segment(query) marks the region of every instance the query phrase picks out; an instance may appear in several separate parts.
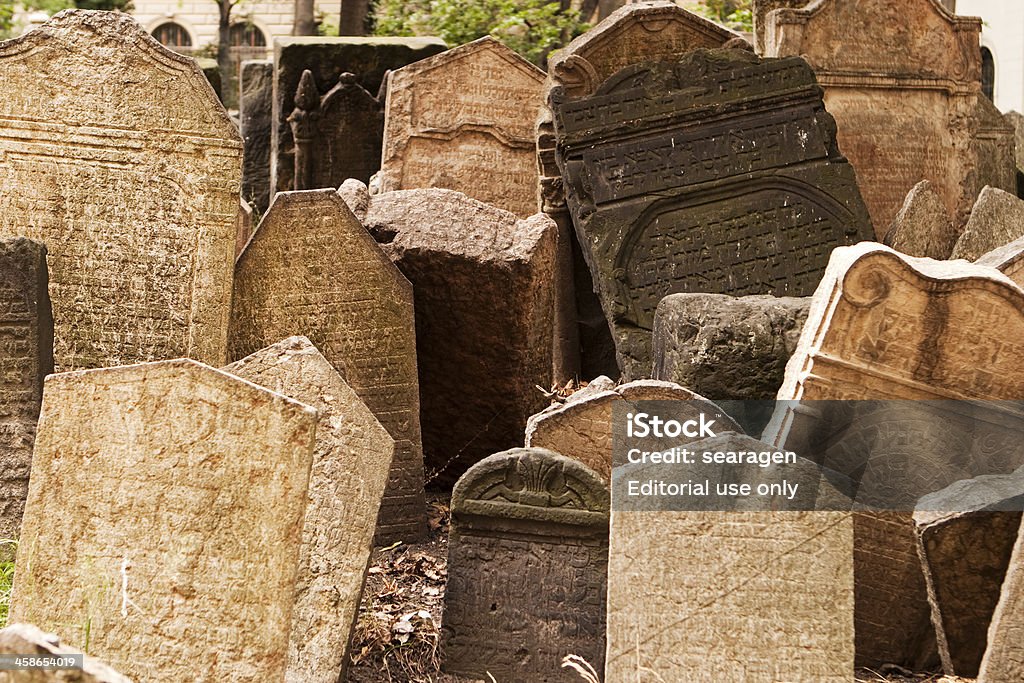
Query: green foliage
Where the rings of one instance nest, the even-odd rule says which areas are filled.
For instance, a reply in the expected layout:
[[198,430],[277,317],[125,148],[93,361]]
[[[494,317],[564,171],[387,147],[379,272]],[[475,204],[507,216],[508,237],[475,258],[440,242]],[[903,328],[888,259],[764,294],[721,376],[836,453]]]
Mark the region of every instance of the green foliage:
[[0,628],[6,626],[8,619],[15,564],[14,559],[17,548],[17,541],[6,539],[0,541]]
[[751,32],[753,28],[752,0],[693,0],[683,5],[689,10],[727,27],[739,31]]
[[126,13],[131,12],[134,8],[132,0],[74,0],[74,6],[80,9],[95,10],[118,11]]
[[0,38],[6,39],[12,36],[13,30],[15,7],[13,0],[0,0]]
[[587,28],[575,10],[563,10],[559,2],[540,0],[378,0],[374,10],[374,31],[375,35],[396,36],[437,35],[453,46],[463,44],[487,35],[491,35],[534,63],[542,64],[551,51],[560,47]]

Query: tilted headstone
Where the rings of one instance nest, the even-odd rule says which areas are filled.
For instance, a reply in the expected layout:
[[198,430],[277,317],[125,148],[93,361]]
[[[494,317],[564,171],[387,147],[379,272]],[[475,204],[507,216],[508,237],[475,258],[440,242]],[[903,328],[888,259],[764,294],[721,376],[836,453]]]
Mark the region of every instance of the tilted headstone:
[[543,72],[494,38],[488,36],[394,71],[388,81],[387,114],[380,182],[381,191],[435,187],[460,191],[469,196],[525,218],[537,212],[537,172],[533,125],[542,102]]
[[957,224],[963,225],[978,193],[985,184],[1013,191],[1013,131],[981,91],[980,18],[954,16],[934,0],[908,0],[897,5],[885,0],[821,0],[799,8],[779,9],[768,15],[765,54],[772,57],[799,55],[809,62],[825,92],[825,105],[837,121],[839,145],[856,169],[858,181],[879,238],[896,215],[908,191],[923,178],[930,180]]
[[0,141],[0,236],[25,236],[47,244],[50,275],[49,287],[56,326],[54,358],[58,370],[98,367],[185,356],[219,365],[225,358],[242,150],[239,134],[194,61],[162,47],[126,14],[69,10],[61,13],[42,26],[0,46],[0,78],[12,91],[0,103],[5,132]]
[[950,675],[976,677],[987,645],[987,634],[992,615],[998,603],[1003,583],[1020,525],[1022,504],[1024,500],[1024,468],[1009,475],[985,475],[961,481],[921,499],[914,514],[918,553],[921,557],[943,671]]
[[378,521],[378,544],[417,538],[426,531],[417,359],[412,286],[354,216],[334,189],[279,193],[236,263],[230,346],[231,359],[240,359],[293,334],[308,337],[364,402],[395,441],[394,458]]
[[[295,97],[303,72],[309,70],[318,94],[327,94],[340,82],[343,74],[354,74],[354,82],[371,94],[379,94],[386,72],[442,52],[446,46],[440,39],[419,37],[384,38],[380,37],[286,37],[275,39],[271,136],[271,194],[296,189],[294,183],[295,143],[288,118],[296,108]],[[329,186],[337,187],[340,181]]]
[[[790,681],[849,683],[854,677],[854,648],[853,525],[849,511],[648,511],[635,509],[619,497],[624,487],[614,486],[609,557],[607,681],[689,681],[763,683]],[[744,435],[726,433],[687,445],[692,452],[769,451],[773,448]]]
[[577,461],[543,449],[516,448],[484,459],[463,474],[452,494],[452,518],[441,647],[445,672],[485,679],[488,673],[497,680],[570,683],[580,680],[575,672],[561,667],[563,656],[578,655],[600,672],[604,658],[605,604],[607,573],[609,494],[600,477]]
[[555,295],[555,225],[541,213],[525,220],[451,190],[423,189],[382,193],[354,203],[367,205],[362,221],[415,288],[416,320],[425,459],[432,478],[450,484],[471,465],[492,453],[522,444],[523,426],[528,418],[548,403],[538,387],[550,387],[553,367],[552,308]]
[[291,337],[225,367],[225,371],[315,408],[319,415],[303,530],[286,680],[295,683],[335,683],[344,678],[351,635],[357,618],[366,573],[372,549],[378,510],[383,496],[395,448],[394,440],[320,352],[305,337]]
[[562,174],[556,163],[553,116],[547,105],[547,92],[556,87],[562,87],[569,98],[590,96],[602,82],[617,71],[635,62],[676,58],[692,49],[720,47],[739,35],[684,9],[674,2],[659,1],[630,3],[618,8],[598,24],[549,57],[544,101],[536,128],[536,143],[540,175],[539,190],[540,210],[548,214],[558,224],[561,248],[560,261],[571,265],[572,279],[560,285],[560,291],[573,292],[578,329],[581,376],[592,377],[601,374],[618,375],[614,346],[603,311],[594,291],[594,283],[581,253],[566,204]]
[[48,669],[16,669],[0,671],[0,683],[131,683],[127,678],[119,674],[104,663],[77,650],[63,645],[57,635],[45,633],[35,626],[27,624],[13,624],[0,630],[0,655],[19,655],[36,658],[64,658],[70,656],[81,656],[81,668],[60,670]]
[[52,375],[46,381],[10,608],[11,621],[32,623],[47,631],[59,631],[68,644],[97,656],[135,680],[284,681],[308,482],[318,417],[314,409],[192,360],[184,359]]
[[45,376],[53,371],[53,323],[47,289],[46,247],[41,244],[24,238],[0,240],[0,330],[3,340],[0,346],[0,473],[0,539],[17,539],[21,525],[25,502],[28,492],[33,450]]
[[615,340],[619,364],[626,379],[650,373],[650,340],[657,303],[667,294],[685,292],[802,296],[812,294],[833,248],[868,238],[872,233],[853,170],[835,147],[835,124],[822,105],[821,91],[809,66],[802,59],[762,60],[746,49],[696,50],[676,60],[635,64],[607,79],[591,98],[569,99],[559,87],[550,93],[558,142],[558,163],[563,172],[575,227]]
[[664,298],[657,307],[653,335],[653,374],[656,379],[677,383],[714,400],[773,400],[783,382],[786,363],[794,351],[809,310],[810,298],[759,296],[736,297],[720,294],[675,294]]
[[990,251],[1024,236],[1024,202],[1014,194],[986,186],[980,194],[972,209],[970,217],[952,252],[952,258],[975,260],[983,256]]
[[248,60],[241,63],[240,72],[240,104],[239,108],[241,134],[244,142],[244,157],[242,187],[242,197],[256,208],[262,215],[270,204],[270,155],[272,116],[272,91],[274,67],[271,60]]
[[997,269],[1016,283],[1024,288],[1024,236],[1011,242],[996,248],[980,257],[974,262],[978,265],[987,266]]
[[[877,487],[886,480],[894,480],[893,496],[901,490],[936,491],[963,477],[969,466],[999,474],[1023,464],[1019,454],[972,452],[969,447],[970,430],[961,427],[953,414],[921,431],[912,407],[924,401],[1019,399],[1024,387],[1019,361],[1024,348],[1017,340],[1024,334],[1024,292],[996,270],[964,263],[906,257],[882,245],[866,243],[836,250],[816,295],[797,348],[789,363],[778,399],[794,403],[783,404],[765,433],[766,440],[802,452],[792,441],[800,432],[799,401],[836,400],[901,400],[908,414],[900,418],[887,406],[859,421],[865,436],[875,432],[888,435],[868,448],[835,452],[822,465]],[[935,657],[925,587],[915,546],[912,517],[907,511],[855,514],[857,591],[857,664],[872,667],[886,662],[918,667]],[[888,452],[908,463],[899,471],[890,470]]]
[[886,232],[882,243],[910,256],[925,257],[940,260],[950,259],[961,233],[950,219],[945,205],[929,181],[923,180],[914,186],[907,195],[903,205]]
[[981,663],[977,683],[999,683],[1022,680],[1024,676],[1024,640],[1020,637],[1024,630],[1024,526],[1022,526],[1016,541],[1002,587],[1001,594],[988,631],[988,645]]
[[[553,405],[530,417],[526,428],[525,443],[527,447],[544,448],[577,460],[590,468],[607,482],[611,477],[613,438],[613,407],[624,402],[631,404],[641,401],[685,401],[695,417],[702,412],[714,418],[723,431],[743,432],[741,428],[717,406],[691,391],[673,383],[653,380],[640,380],[617,386],[603,376],[569,397],[564,403]],[[681,436],[677,442],[681,445],[689,440]]]

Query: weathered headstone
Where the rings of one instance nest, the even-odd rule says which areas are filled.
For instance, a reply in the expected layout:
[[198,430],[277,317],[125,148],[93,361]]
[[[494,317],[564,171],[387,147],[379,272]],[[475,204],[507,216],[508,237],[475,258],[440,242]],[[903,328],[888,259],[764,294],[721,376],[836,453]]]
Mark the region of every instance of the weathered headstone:
[[351,633],[356,621],[374,537],[377,515],[390,471],[395,444],[385,428],[310,341],[303,337],[290,337],[226,367],[225,371],[315,408],[319,415],[302,537],[302,545],[292,622],[286,683],[334,683],[344,679]]
[[368,202],[357,200],[356,204],[368,204],[362,221],[415,288],[416,338],[422,396],[423,439],[426,464],[438,482],[453,483],[469,466],[492,453],[521,444],[525,421],[547,403],[538,387],[551,387],[552,370],[552,304],[555,294],[555,225],[541,213],[525,220],[451,190],[423,189],[390,192],[371,196]]
[[950,219],[942,199],[935,191],[931,183],[925,180],[915,185],[908,194],[901,209],[890,225],[883,239],[884,244],[910,256],[931,258],[939,260],[949,259],[960,236],[959,231]]
[[0,655],[20,655],[28,657],[49,658],[60,658],[77,655],[82,655],[82,665],[80,669],[51,670],[39,669],[16,669],[0,671],[0,683],[131,683],[127,678],[119,674],[101,661],[84,654],[79,650],[62,645],[58,636],[45,633],[37,627],[26,624],[13,624],[0,630]]
[[338,186],[348,179],[353,178],[365,183],[380,169],[384,118],[383,103],[359,85],[354,74],[342,73],[334,87],[321,98],[316,88],[312,72],[308,70],[303,72],[295,97],[296,108],[288,118],[295,147],[294,182],[295,189],[312,189]]
[[1016,111],[1010,111],[1005,116],[1008,122],[1014,127],[1015,133],[1015,159],[1017,170],[1024,169],[1024,115]]
[[[354,74],[354,82],[371,94],[379,94],[386,72],[442,52],[446,46],[439,38],[417,38],[348,37],[333,38],[315,37],[287,37],[275,39],[274,54],[271,155],[271,193],[296,189],[294,185],[294,164],[295,144],[288,118],[296,108],[295,97],[303,72],[309,70],[318,94],[330,92],[340,81],[343,73]],[[336,188],[340,181],[331,185]]]
[[897,4],[884,0],[822,0],[797,9],[778,9],[768,15],[765,54],[772,57],[799,55],[809,62],[825,91],[825,104],[838,123],[838,143],[857,170],[857,177],[879,238],[898,212],[908,190],[923,178],[931,181],[957,225],[963,225],[974,199],[985,184],[1013,191],[1013,131],[981,91],[980,34],[982,21],[975,17],[955,17],[934,0],[910,0]]
[[[673,383],[653,380],[640,380],[617,386],[606,377],[601,377],[568,398],[565,403],[553,405],[530,417],[526,429],[525,443],[527,447],[544,448],[578,460],[599,475],[607,482],[611,478],[613,438],[613,411],[616,404],[624,402],[632,404],[641,401],[686,401],[696,417],[701,411],[713,417],[723,431],[743,432],[741,428],[717,406],[691,391]],[[688,440],[681,436],[678,442],[681,446]]]
[[[609,560],[607,681],[691,681],[761,683],[792,681],[847,683],[853,679],[854,657],[853,523],[849,512],[803,511],[768,512],[666,511],[651,512],[629,509],[621,499],[613,499]],[[693,451],[739,451],[772,449],[744,435],[725,434],[688,445]]]
[[609,493],[599,476],[577,461],[543,449],[516,449],[485,458],[464,474],[453,491],[451,533],[449,543],[448,576],[442,632],[443,670],[484,679],[488,673],[497,680],[519,680],[540,683],[576,683],[578,674],[560,666],[565,655],[578,655],[600,672],[604,658],[605,604],[607,570]]
[[185,356],[219,365],[225,357],[242,149],[237,131],[194,61],[165,49],[126,14],[69,10],[62,12],[41,27],[0,46],[0,78],[12,91],[0,101],[0,115],[5,121],[0,147],[0,236],[25,236],[47,244],[51,297],[56,325],[54,358],[58,370],[98,367]]
[[636,64],[607,79],[591,98],[569,99],[559,87],[550,93],[558,142],[558,162],[566,182],[568,200],[578,236],[614,337],[620,366],[626,379],[650,373],[650,340],[656,306],[665,295],[684,291],[751,295],[802,296],[812,294],[834,247],[859,241],[873,234],[852,170],[835,145],[833,120],[824,108],[813,72],[802,59],[762,60],[744,49],[696,50],[677,60]]
[[543,72],[494,38],[488,36],[392,72],[388,81],[387,114],[380,182],[381,191],[435,187],[460,191],[471,197],[527,218],[537,212],[537,174],[533,125],[542,102]]
[[53,323],[47,289],[46,247],[41,244],[24,238],[0,240],[0,330],[4,339],[0,349],[0,471],[0,539],[18,539],[28,489],[33,449],[42,396],[43,378],[53,371]]
[[981,663],[977,683],[1003,683],[1007,681],[1018,681],[1024,679],[1024,647],[1021,635],[1024,631],[1024,526],[1022,526],[1016,541],[1002,587],[1001,595],[988,630],[988,645]]
[[986,186],[980,194],[972,209],[970,217],[952,252],[952,258],[972,260],[978,259],[990,251],[1024,236],[1024,202],[1014,194]]
[[[907,257],[879,244],[866,243],[836,250],[814,299],[797,349],[790,360],[778,399],[795,403],[784,404],[765,433],[767,441],[789,445],[800,415],[795,402],[823,400],[905,400],[906,407],[926,400],[1017,399],[1024,390],[1024,378],[1018,360],[1024,349],[1017,341],[1024,332],[1024,292],[996,270],[964,263]],[[931,658],[934,645],[924,584],[916,552],[911,515],[902,511],[855,515],[857,591],[857,652],[859,665],[876,666],[884,662],[915,666]],[[880,448],[910,449],[905,483],[924,493],[941,489],[961,477],[961,459],[978,456],[957,447],[966,435],[954,422],[932,424],[924,434],[916,433],[915,416],[901,418],[884,409],[862,425],[889,435]],[[848,476],[861,469],[860,482],[893,478],[883,452],[849,452],[841,461],[824,460],[823,465]],[[1008,467],[1023,464],[1016,455],[1005,463]]]
[[1024,236],[1009,243],[999,247],[983,255],[974,262],[978,265],[987,266],[996,269],[1024,288]]
[[272,106],[273,62],[269,60],[248,60],[241,63],[240,72],[240,102],[239,109],[241,134],[244,142],[244,157],[242,187],[242,197],[256,208],[262,215],[270,204],[270,155],[272,116]]
[[198,671],[208,680],[283,682],[287,662],[290,622],[295,593],[301,536],[317,418],[314,409],[197,362],[184,359],[52,375],[46,381],[10,608],[11,620],[36,624],[46,631],[59,630],[69,645],[87,650],[136,680],[196,680]]
[[794,351],[810,306],[810,298],[758,296],[736,297],[720,294],[675,294],[664,298],[657,306],[653,336],[654,378],[677,383],[714,400],[773,400],[783,382],[786,363]]
[[236,227],[235,258],[239,255],[250,238],[253,231],[253,210],[250,204],[241,198],[236,218]]
[[236,263],[230,346],[231,359],[240,359],[290,335],[302,335],[310,339],[369,408],[395,441],[395,451],[387,489],[379,511],[378,543],[417,538],[426,530],[418,379],[412,286],[376,243],[333,189],[279,193]]
[[768,13],[776,9],[785,8],[802,8],[813,0],[752,0],[752,14],[755,50],[760,55],[764,55],[766,51],[766,40],[767,18]]
[[943,671],[950,675],[976,677],[987,645],[987,634],[992,615],[999,601],[1000,591],[1020,525],[1022,504],[1024,500],[1024,468],[1010,475],[985,475],[959,482],[921,499],[914,514],[918,553],[922,562]]
[[[555,87],[562,87],[569,98],[590,96],[602,81],[633,62],[675,58],[693,49],[719,47],[740,35],[685,10],[674,2],[633,2],[617,9],[597,25],[549,57],[545,94]],[[573,293],[578,324],[580,376],[591,377],[601,374],[619,375],[614,346],[604,314],[594,288],[594,283],[579,245],[566,204],[563,180],[555,158],[556,143],[553,120],[546,94],[536,128],[536,143],[540,175],[539,190],[540,210],[551,216],[558,226],[561,249],[560,260],[571,264],[573,279],[560,285],[560,290]]]

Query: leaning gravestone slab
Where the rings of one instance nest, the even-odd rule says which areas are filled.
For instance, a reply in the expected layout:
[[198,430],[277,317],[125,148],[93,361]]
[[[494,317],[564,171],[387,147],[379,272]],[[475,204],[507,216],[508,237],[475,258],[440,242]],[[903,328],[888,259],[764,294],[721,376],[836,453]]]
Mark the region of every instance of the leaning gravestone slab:
[[1014,187],[1013,130],[981,91],[980,18],[955,16],[934,0],[909,0],[897,4],[886,0],[819,0],[794,8],[778,9],[768,15],[765,55],[772,57],[799,55],[809,62],[825,91],[825,104],[838,123],[838,143],[856,169],[858,181],[879,238],[898,212],[907,192],[924,177],[931,181],[957,225],[963,225],[979,191],[985,184],[1011,191]]
[[58,636],[46,633],[34,626],[27,624],[13,624],[0,630],[0,655],[20,655],[28,657],[64,657],[70,655],[83,655],[82,668],[77,670],[8,670],[0,671],[0,683],[132,683],[126,677],[122,676],[104,663],[84,654],[79,650],[62,645]]
[[996,248],[980,257],[974,262],[978,265],[987,266],[997,269],[1016,283],[1024,288],[1024,236],[1006,244]]
[[273,62],[269,60],[249,60],[241,62],[240,73],[240,99],[239,112],[241,133],[244,143],[244,157],[242,187],[242,197],[256,208],[261,214],[265,212],[270,202],[270,159]]
[[537,212],[537,170],[534,146],[533,124],[541,105],[544,74],[538,68],[495,39],[488,36],[394,71],[389,77],[386,122],[380,180],[381,191],[435,187],[455,190],[524,218]]
[[1024,648],[1021,634],[1024,630],[1024,526],[1022,526],[1017,538],[1002,587],[1001,594],[988,631],[988,645],[981,663],[977,683],[1002,683],[1008,681],[1018,681],[1024,679]]
[[0,102],[0,115],[5,121],[0,146],[0,236],[25,236],[47,244],[51,295],[56,325],[54,354],[57,370],[100,367],[185,356],[220,365],[225,356],[242,148],[237,130],[194,61],[167,50],[124,13],[63,11],[43,26],[0,45],[0,78],[12,92]]
[[[872,233],[853,170],[836,148],[834,123],[822,104],[821,91],[808,64],[801,59],[761,60],[745,49],[697,50],[676,60],[635,64],[606,79],[593,96],[572,100],[558,87],[550,93],[558,142],[558,163],[563,172],[576,231],[614,337],[620,366],[626,378],[650,373],[650,340],[656,305],[665,295],[687,291],[748,295],[802,296],[812,294],[834,247],[866,239]],[[717,112],[714,122],[706,120],[711,110]]]
[[386,38],[382,37],[283,37],[274,40],[274,61],[271,145],[271,194],[296,189],[294,183],[294,166],[295,144],[288,118],[296,108],[295,95],[304,71],[309,70],[318,93],[328,93],[338,84],[343,73],[354,74],[355,82],[371,94],[378,94],[387,71],[393,70],[444,51],[445,45],[439,38],[419,37]]
[[42,396],[44,378],[53,371],[53,323],[47,289],[46,247],[41,244],[24,238],[0,240],[0,326],[4,341],[0,355],[0,498],[0,539],[17,539],[21,526],[25,502],[28,492],[33,449]]
[[354,216],[334,189],[279,193],[236,263],[234,298],[231,323],[230,357],[237,360],[293,334],[308,337],[367,405],[395,441],[394,459],[378,522],[378,543],[415,538],[426,531],[416,343],[412,286]]
[[[927,406],[926,401],[947,401],[1018,399],[1024,392],[1024,377],[1018,360],[1024,349],[1016,340],[1024,336],[1024,291],[996,270],[964,263],[907,257],[883,245],[866,243],[836,250],[814,299],[797,349],[789,361],[778,400],[785,401],[766,430],[766,440],[802,452],[794,442],[801,433],[800,401],[898,401],[908,413],[902,417],[885,408],[858,421],[866,439],[872,430],[889,435],[883,442],[846,454],[841,449],[826,457],[822,465],[877,488],[892,480],[894,491],[935,492],[963,477],[971,469],[995,473],[1011,471],[1024,462],[1016,451],[971,452],[969,430],[961,427],[952,413],[919,434],[916,427],[923,414],[914,414],[914,405]],[[916,667],[932,661],[934,644],[925,587],[917,555],[911,515],[902,511],[855,514],[858,665],[874,667],[887,662]],[[909,464],[899,473],[885,467],[895,456]],[[998,338],[980,331],[999,330]]]
[[924,180],[915,185],[908,194],[904,203],[885,235],[883,243],[909,256],[924,257],[940,260],[949,259],[960,236],[958,229],[949,218],[945,205],[929,181]]
[[225,367],[224,371],[300,401],[316,409],[319,417],[303,528],[298,580],[292,619],[288,669],[285,680],[289,683],[335,683],[344,678],[352,629],[355,625],[372,547],[377,515],[387,482],[395,446],[394,440],[350,387],[307,338],[293,336]]
[[315,437],[316,410],[199,363],[184,359],[52,375],[46,381],[10,611],[13,619],[60,631],[70,646],[85,648],[136,680],[284,681],[309,473]]
[[576,683],[578,674],[560,667],[563,657],[572,654],[583,658],[598,671],[603,669],[609,494],[600,477],[577,461],[543,449],[516,449],[490,456],[473,466],[458,482],[452,495],[452,520],[442,636],[444,671],[484,679],[532,681],[538,683]]
[[972,260],[978,259],[990,251],[1024,236],[1024,200],[1017,198],[1014,194],[990,187],[985,187],[975,203],[965,229],[957,241],[952,253],[952,258]]

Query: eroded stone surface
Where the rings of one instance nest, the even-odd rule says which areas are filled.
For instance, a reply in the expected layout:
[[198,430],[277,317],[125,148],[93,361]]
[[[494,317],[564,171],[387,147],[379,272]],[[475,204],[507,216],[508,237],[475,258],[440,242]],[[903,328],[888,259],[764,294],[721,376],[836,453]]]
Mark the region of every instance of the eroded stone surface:
[[[717,406],[698,395],[674,383],[652,380],[640,380],[617,386],[606,377],[600,377],[584,389],[573,394],[565,403],[553,405],[530,417],[527,423],[525,441],[527,447],[544,448],[575,459],[587,466],[608,482],[611,476],[613,444],[612,437],[614,404],[622,402],[633,403],[640,401],[689,401],[695,418],[702,411],[713,417],[723,431],[743,432],[741,428]],[[689,441],[681,436],[678,442],[681,446]]]
[[[86,655],[82,670],[22,670],[0,671],[0,682],[5,683],[131,683],[128,678],[122,676],[104,663]],[[13,624],[0,630],[0,654],[8,655],[12,654],[43,657],[81,654],[81,651],[62,645],[58,636],[46,633],[34,626],[27,624]]]
[[352,630],[356,621],[377,520],[395,449],[395,442],[354,391],[306,337],[291,337],[225,367],[225,371],[315,408],[319,416],[302,533],[302,545],[293,613],[286,683],[334,683],[344,679]]
[[46,248],[42,244],[23,238],[0,240],[0,329],[3,339],[0,355],[0,444],[0,539],[17,539],[21,525],[25,502],[28,492],[33,447],[45,376],[53,371],[53,323],[47,288]]
[[985,187],[975,203],[968,221],[952,252],[952,258],[972,260],[978,259],[990,251],[1024,236],[1024,200],[1017,198],[1014,194],[990,187]]
[[312,408],[196,362],[177,360],[52,375],[46,381],[11,603],[11,618],[61,632],[69,646],[84,648],[136,680],[283,681],[287,661],[290,619],[295,593],[301,535],[317,416]]
[[935,0],[910,0],[895,5],[887,0],[826,0],[768,14],[766,54],[773,57],[799,55],[809,61],[825,91],[825,104],[838,123],[838,143],[857,171],[857,178],[879,238],[896,215],[908,191],[923,178],[931,181],[957,225],[963,225],[978,193],[984,185],[1014,190],[1013,130],[980,91],[980,18],[953,16]]
[[518,448],[488,457],[466,472],[455,487],[452,498],[452,520],[442,636],[444,671],[486,679],[489,672],[496,680],[527,680],[539,683],[576,683],[579,675],[561,667],[562,658],[572,653],[585,659],[598,671],[603,669],[607,569],[609,494],[600,477],[577,461],[543,449]]
[[1024,236],[1002,246],[996,248],[977,259],[975,264],[995,268],[1019,285],[1024,286]]
[[318,93],[327,93],[335,87],[344,73],[353,74],[357,84],[373,95],[378,94],[387,71],[399,68],[443,51],[446,46],[440,39],[419,37],[384,38],[380,37],[287,37],[274,39],[274,73],[271,133],[271,192],[294,190],[294,141],[288,119],[296,107],[295,96],[303,72],[309,70]]
[[1002,591],[989,628],[989,642],[982,661],[977,681],[981,683],[999,683],[1024,679],[1024,588],[1024,526],[1022,532],[1018,535],[1002,587]]
[[450,484],[472,464],[495,452],[520,444],[526,420],[547,402],[537,386],[550,387],[552,371],[552,317],[556,242],[555,225],[540,213],[526,220],[453,191],[436,188],[390,192],[371,196],[364,223],[415,288],[416,336],[422,396],[423,439],[426,464],[438,481]]
[[386,126],[380,181],[381,191],[434,187],[453,189],[524,218],[537,212],[537,172],[533,125],[542,102],[543,72],[498,41],[488,36],[394,71],[389,77]]
[[654,378],[674,382],[715,400],[773,400],[783,382],[786,363],[794,351],[810,306],[810,298],[758,296],[736,297],[720,294],[675,294],[664,298],[657,307],[653,336]]
[[942,199],[935,191],[931,183],[925,180],[915,185],[908,194],[901,209],[889,227],[882,242],[909,256],[932,258],[942,260],[950,258],[959,237],[959,231],[950,219]]
[[[572,99],[562,87],[553,89],[548,100],[555,114],[558,165],[562,170],[575,227],[615,341],[620,368],[627,379],[645,376],[650,372],[650,340],[656,306],[664,296],[685,291],[749,295],[804,296],[813,293],[833,247],[866,239],[873,233],[852,169],[835,145],[835,123],[824,107],[814,74],[802,59],[762,60],[744,49],[696,50],[674,60],[634,64],[604,81],[591,97]],[[709,107],[717,113],[714,125],[706,121]]]
[[237,360],[291,335],[306,335],[362,399],[395,441],[395,452],[387,489],[378,518],[378,543],[415,538],[425,532],[422,444],[420,430],[419,393],[412,287],[333,189],[279,193],[237,262],[230,346],[231,357]]
[[49,287],[56,324],[54,357],[58,371],[186,356],[217,365],[225,358],[242,150],[239,134],[194,60],[166,50],[126,14],[69,10],[61,13],[42,26],[0,46],[0,77],[11,91],[0,103],[0,115],[6,121],[0,143],[0,236],[25,236],[48,245]]
[[240,126],[244,144],[244,158],[242,188],[242,197],[256,207],[262,215],[270,204],[270,147],[271,143],[273,64],[272,60],[248,60],[242,62],[240,70]]

